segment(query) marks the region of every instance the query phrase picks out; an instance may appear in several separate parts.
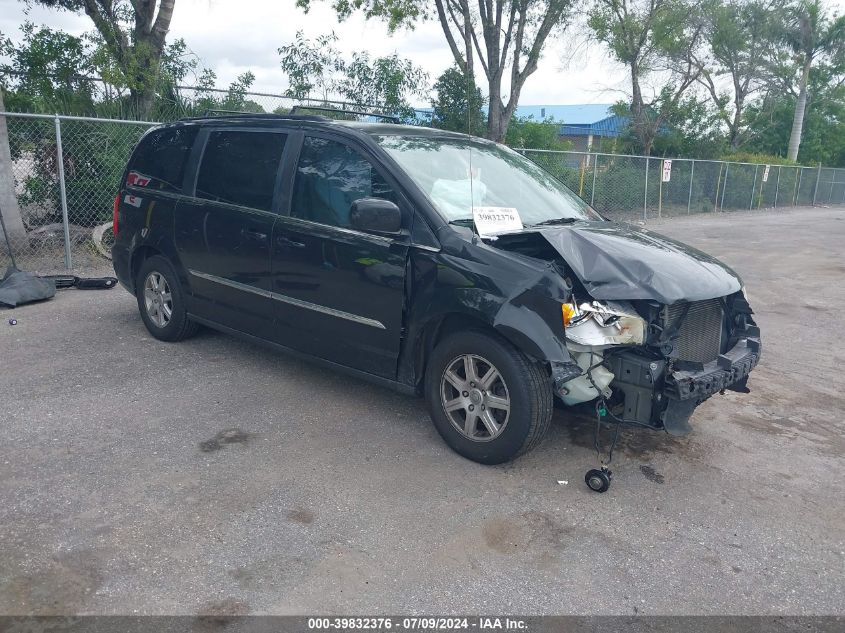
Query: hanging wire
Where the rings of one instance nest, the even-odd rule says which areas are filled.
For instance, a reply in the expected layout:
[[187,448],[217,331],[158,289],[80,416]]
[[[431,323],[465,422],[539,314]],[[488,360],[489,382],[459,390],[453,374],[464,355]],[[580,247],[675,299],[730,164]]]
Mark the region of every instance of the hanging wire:
[[[592,375],[594,369],[604,364],[605,358],[594,364],[594,352],[590,351],[590,358],[591,365],[585,370],[585,374],[598,395],[595,406],[596,416],[596,423],[594,437],[594,446],[602,466],[609,466],[612,461],[613,453],[618,441],[622,425],[632,425],[652,429],[650,425],[638,421],[621,418],[612,413],[603,392],[599,389]],[[609,448],[607,462],[602,457],[600,438],[601,425],[603,422],[609,424],[615,424],[615,431]],[[604,418],[609,418],[610,422],[605,421]]]

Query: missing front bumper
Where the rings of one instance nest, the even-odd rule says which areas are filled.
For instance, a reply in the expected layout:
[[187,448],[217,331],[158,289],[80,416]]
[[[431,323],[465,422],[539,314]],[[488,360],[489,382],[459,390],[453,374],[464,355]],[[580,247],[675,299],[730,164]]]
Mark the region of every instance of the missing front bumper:
[[666,361],[648,359],[631,352],[615,355],[610,360],[611,370],[616,377],[610,387],[621,392],[624,398],[624,419],[646,424],[656,429],[664,428],[670,434],[683,435],[690,431],[689,418],[698,405],[715,393],[728,389],[746,392],[747,377],[759,362],[761,350],[759,333],[755,332],[756,336],[749,336],[738,341],[733,348],[709,363],[669,370]]

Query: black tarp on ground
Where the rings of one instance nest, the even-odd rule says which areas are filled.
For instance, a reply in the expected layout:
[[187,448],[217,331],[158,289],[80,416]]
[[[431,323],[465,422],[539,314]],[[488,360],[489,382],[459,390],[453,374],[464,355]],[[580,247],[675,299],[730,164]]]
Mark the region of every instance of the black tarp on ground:
[[10,265],[0,283],[0,305],[12,308],[22,304],[53,298],[56,292],[56,287],[52,280],[40,278],[30,273],[19,270]]
[[13,308],[22,304],[51,298],[56,294],[56,284],[50,280],[42,279],[30,273],[18,270],[16,264],[13,251],[3,218],[2,209],[0,209],[0,224],[11,261],[10,265],[0,283],[0,305]]

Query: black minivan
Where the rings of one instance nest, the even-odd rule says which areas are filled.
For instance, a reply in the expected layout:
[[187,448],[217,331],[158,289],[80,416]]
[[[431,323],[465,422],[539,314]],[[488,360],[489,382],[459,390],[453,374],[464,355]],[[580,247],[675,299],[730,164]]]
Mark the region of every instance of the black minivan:
[[462,456],[486,464],[503,463],[538,445],[550,424],[555,397],[565,406],[593,402],[600,422],[633,424],[683,435],[695,406],[724,388],[745,392],[748,375],[761,357],[760,335],[738,274],[711,256],[647,230],[607,221],[541,167],[506,147],[482,139],[429,128],[290,115],[235,115],[185,120],[153,129],[142,138],[131,157],[115,201],[113,262],[118,279],[136,298],[145,327],[158,339],[175,342],[192,335],[200,324],[312,358],[326,365],[426,398],[433,422],[445,441]]

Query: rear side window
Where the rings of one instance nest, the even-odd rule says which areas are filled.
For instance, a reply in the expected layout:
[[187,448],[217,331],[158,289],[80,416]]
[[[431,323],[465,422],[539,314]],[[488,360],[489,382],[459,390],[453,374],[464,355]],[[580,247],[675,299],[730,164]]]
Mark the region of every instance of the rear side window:
[[349,216],[351,204],[356,200],[367,197],[383,198],[397,203],[396,195],[381,175],[366,158],[350,147],[342,143],[318,137],[306,137],[301,151],[294,184],[291,212],[292,216],[334,226],[350,227]]
[[197,197],[271,212],[274,188],[286,137],[284,133],[260,131],[212,131],[209,136],[198,173],[196,192]]
[[133,157],[126,185],[135,186],[176,193],[180,193],[187,159],[197,134],[197,127],[193,126],[168,128],[153,132],[143,138]]

